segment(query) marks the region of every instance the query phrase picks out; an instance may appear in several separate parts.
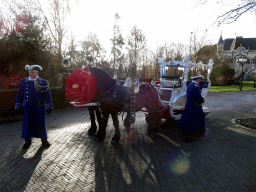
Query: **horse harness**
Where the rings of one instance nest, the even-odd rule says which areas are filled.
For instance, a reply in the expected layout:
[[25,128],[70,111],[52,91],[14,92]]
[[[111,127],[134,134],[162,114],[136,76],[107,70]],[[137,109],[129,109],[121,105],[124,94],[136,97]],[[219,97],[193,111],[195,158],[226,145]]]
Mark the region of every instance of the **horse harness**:
[[102,93],[101,95],[94,99],[94,100],[99,102],[100,103],[105,103],[114,105],[118,107],[121,111],[125,112],[130,113],[130,123],[133,124],[135,123],[136,111],[135,99],[134,86],[132,85],[128,87],[124,86],[119,82],[117,80],[116,84],[109,89]]

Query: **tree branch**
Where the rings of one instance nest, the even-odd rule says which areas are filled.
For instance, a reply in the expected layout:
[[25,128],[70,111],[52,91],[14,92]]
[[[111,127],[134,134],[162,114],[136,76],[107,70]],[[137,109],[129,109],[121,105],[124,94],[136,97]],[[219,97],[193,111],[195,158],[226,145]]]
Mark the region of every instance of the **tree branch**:
[[245,13],[249,11],[252,11],[256,6],[256,2],[249,2],[251,3],[244,4],[236,8],[232,9],[221,15],[217,17],[216,22],[217,23],[218,21],[218,26],[220,26],[222,24],[228,24],[232,23],[236,21]]

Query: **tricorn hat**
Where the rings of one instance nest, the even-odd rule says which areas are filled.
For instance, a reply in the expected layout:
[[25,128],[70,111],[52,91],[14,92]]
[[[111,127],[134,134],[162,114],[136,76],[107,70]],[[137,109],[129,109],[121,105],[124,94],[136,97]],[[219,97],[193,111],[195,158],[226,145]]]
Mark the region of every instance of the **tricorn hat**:
[[32,66],[26,65],[25,69],[29,71],[32,70],[38,70],[36,71],[42,70],[42,67],[38,65],[30,65]]
[[204,76],[203,76],[199,74],[196,75],[191,77],[191,79],[194,79],[192,80],[197,79],[199,78],[204,79]]

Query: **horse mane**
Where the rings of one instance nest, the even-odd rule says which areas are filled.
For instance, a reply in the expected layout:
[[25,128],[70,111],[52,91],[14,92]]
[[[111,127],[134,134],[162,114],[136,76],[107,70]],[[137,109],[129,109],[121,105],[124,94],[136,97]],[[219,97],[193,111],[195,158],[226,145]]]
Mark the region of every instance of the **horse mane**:
[[111,77],[108,72],[101,68],[95,67],[92,68],[90,68],[88,69],[92,72],[94,79],[94,80],[96,84],[96,97],[100,95],[114,87],[116,83],[116,80]]
[[148,91],[149,93],[149,91],[156,92],[157,94],[157,89],[152,85],[146,82],[143,82],[142,84],[141,82],[140,89],[144,89]]
[[[148,83],[144,82],[142,84],[141,82],[140,89],[141,90],[146,90],[147,94],[146,92],[146,95],[151,97],[151,104],[149,103],[147,104],[151,105],[153,104],[152,101],[153,102],[158,105],[154,106],[158,108],[158,109],[162,108],[166,108],[160,100],[159,97],[157,89],[152,85]],[[147,101],[143,101],[141,102],[145,102]]]

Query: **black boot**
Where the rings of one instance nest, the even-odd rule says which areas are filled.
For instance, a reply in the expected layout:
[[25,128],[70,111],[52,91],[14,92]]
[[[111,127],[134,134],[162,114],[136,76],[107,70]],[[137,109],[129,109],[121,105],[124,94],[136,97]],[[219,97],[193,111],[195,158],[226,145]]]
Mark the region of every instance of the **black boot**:
[[42,143],[43,147],[50,147],[51,144],[46,140],[48,139],[42,139]]
[[23,149],[28,149],[30,147],[31,143],[31,139],[25,139],[25,144],[23,145]]

